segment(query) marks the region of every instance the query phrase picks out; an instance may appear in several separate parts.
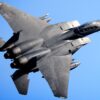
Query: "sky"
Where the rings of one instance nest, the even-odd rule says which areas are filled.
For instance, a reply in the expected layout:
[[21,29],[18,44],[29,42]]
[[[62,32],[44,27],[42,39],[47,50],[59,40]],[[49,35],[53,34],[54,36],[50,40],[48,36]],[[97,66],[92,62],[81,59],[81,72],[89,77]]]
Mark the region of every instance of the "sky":
[[[49,23],[52,24],[67,21],[77,20],[82,24],[89,21],[96,20],[100,19],[100,0],[0,0],[0,2],[4,2],[16,7],[17,8],[21,10],[34,16],[41,16],[47,13],[49,13],[49,15],[52,19],[53,20]],[[100,52],[100,32],[98,32],[88,37],[92,38],[91,39],[91,43],[83,47],[74,55],[73,54],[73,58],[77,59],[82,63],[79,67],[74,70],[70,72],[69,86],[68,91],[68,98],[65,100],[100,100]],[[16,89],[10,76],[12,75],[12,73],[16,70],[11,69],[10,66],[10,60],[8,60],[4,59],[3,54],[4,53],[0,53],[0,100],[48,100],[60,100],[60,99],[53,96],[53,94],[50,89],[49,86],[45,80],[41,78],[42,76],[41,72],[33,74],[31,73],[29,76],[30,81],[28,95],[24,96],[19,94],[18,93]],[[13,32],[5,20],[0,16],[0,37],[1,37],[6,41],[9,39]]]

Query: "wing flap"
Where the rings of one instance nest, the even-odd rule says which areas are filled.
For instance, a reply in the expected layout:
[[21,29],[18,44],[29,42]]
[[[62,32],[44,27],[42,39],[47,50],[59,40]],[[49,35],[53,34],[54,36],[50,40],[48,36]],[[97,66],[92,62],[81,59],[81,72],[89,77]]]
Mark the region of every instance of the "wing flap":
[[67,96],[68,82],[69,78],[69,74],[71,59],[71,55],[66,55],[68,56],[50,56],[46,57],[38,62],[39,69],[42,73],[44,76],[44,77],[48,82],[55,96],[59,97],[63,97],[66,98]]

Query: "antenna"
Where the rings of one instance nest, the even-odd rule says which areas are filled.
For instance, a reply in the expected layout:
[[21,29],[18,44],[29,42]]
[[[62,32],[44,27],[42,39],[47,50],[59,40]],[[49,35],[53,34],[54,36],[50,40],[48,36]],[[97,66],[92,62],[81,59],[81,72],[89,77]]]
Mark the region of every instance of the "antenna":
[[42,20],[46,20],[44,21],[49,22],[53,19],[48,17],[49,14],[47,13],[39,18]]

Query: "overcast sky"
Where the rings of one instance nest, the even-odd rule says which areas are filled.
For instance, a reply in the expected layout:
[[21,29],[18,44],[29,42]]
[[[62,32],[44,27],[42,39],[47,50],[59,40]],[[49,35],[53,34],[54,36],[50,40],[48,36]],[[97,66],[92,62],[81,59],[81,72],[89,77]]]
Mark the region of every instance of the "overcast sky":
[[[86,22],[98,19],[100,19],[100,0],[0,0],[1,2],[5,2],[17,8],[34,16],[41,16],[49,12],[49,16],[52,17],[52,22],[51,20],[50,24],[67,21],[76,20],[77,20],[82,24]],[[89,44],[80,49],[73,57],[76,59],[80,60],[81,64],[79,67],[74,70],[70,72],[70,76],[68,94],[68,99],[66,100],[100,100],[100,32],[99,32],[89,36],[91,38],[92,42]],[[10,68],[10,60],[5,60],[3,56],[3,53],[0,53],[0,100],[61,100],[58,98],[54,97],[45,79],[42,79],[42,74],[40,73],[33,74],[33,73],[29,75],[30,80],[30,84],[28,94],[29,95],[25,96],[19,95],[12,81],[10,76],[15,71]],[[0,35],[4,40],[8,40],[10,36],[11,36],[13,31],[11,29],[4,19],[0,16]]]

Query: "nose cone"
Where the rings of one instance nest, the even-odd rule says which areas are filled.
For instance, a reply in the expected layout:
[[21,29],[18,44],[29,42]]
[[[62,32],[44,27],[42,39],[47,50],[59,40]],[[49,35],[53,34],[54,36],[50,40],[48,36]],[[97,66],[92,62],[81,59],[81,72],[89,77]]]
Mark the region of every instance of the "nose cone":
[[100,31],[100,20],[95,20],[97,21],[93,21],[82,25],[78,27],[78,33],[83,36],[85,36],[93,33],[96,32]]
[[96,20],[96,21],[91,22],[88,24],[92,27],[96,27],[94,28],[100,30],[100,20]]

